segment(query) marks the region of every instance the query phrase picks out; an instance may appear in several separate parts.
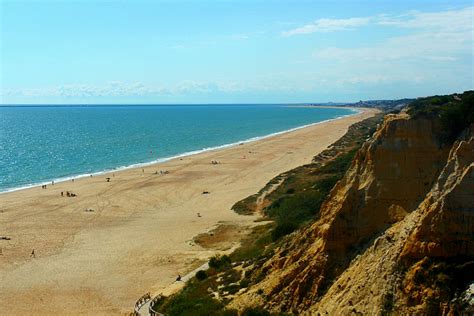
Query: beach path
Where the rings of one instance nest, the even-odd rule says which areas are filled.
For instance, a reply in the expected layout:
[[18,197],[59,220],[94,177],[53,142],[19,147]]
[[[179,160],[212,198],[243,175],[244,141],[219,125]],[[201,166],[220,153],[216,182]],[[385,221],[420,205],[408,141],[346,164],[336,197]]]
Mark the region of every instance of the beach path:
[[[203,264],[217,251],[236,246],[239,236],[255,224],[256,216],[242,216],[231,211],[232,204],[257,192],[276,175],[311,161],[312,157],[342,136],[351,124],[373,115],[377,111],[368,109],[356,115],[316,125],[257,141],[173,160],[160,164],[108,174],[48,185],[46,189],[36,188],[0,194],[0,236],[8,236],[10,240],[0,240],[1,253],[0,258],[0,314],[18,315],[23,314],[47,315],[54,314],[85,314],[96,315],[124,314],[132,311],[136,300],[146,292],[156,293],[173,283],[178,274],[184,275]],[[195,243],[193,238],[220,225],[231,225],[236,228],[236,236],[228,236],[218,248],[205,248]],[[76,197],[62,197],[61,192],[74,192]],[[159,170],[168,170],[169,174],[160,174]],[[211,160],[218,160],[220,164],[211,164]],[[35,256],[30,255],[34,248]]]

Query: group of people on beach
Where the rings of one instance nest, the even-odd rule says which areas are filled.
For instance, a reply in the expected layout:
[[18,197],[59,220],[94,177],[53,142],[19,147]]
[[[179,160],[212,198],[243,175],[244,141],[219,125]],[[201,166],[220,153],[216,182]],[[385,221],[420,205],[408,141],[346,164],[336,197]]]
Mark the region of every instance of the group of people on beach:
[[[47,185],[42,185],[42,189],[46,189],[47,187]],[[51,184],[52,185],[54,186],[54,181],[52,181]]]
[[[72,192],[66,191],[66,196],[69,197],[74,197],[78,196],[76,194]],[[62,191],[61,190],[61,194],[62,198],[64,196],[64,192]]]
[[155,171],[155,174],[161,174],[159,175],[169,174],[169,171],[167,170],[161,170],[158,172],[159,171]]

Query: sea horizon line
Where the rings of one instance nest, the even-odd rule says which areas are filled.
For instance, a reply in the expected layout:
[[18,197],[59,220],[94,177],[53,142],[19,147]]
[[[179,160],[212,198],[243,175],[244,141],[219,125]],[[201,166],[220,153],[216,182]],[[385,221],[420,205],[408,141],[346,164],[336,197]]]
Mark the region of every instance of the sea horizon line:
[[234,106],[257,105],[301,105],[324,106],[337,106],[350,105],[357,102],[289,102],[278,102],[273,103],[102,103],[98,103],[80,104],[82,103],[74,104],[65,103],[63,104],[49,104],[45,103],[31,104],[0,104],[0,107],[65,107],[70,106],[77,107],[77,106],[81,107],[108,106],[223,106]]

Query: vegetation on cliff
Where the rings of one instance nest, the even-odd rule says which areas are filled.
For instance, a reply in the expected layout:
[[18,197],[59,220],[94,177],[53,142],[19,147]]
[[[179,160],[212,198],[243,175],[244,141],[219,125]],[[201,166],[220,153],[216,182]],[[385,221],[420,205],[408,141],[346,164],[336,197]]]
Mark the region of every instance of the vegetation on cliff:
[[474,91],[467,91],[459,95],[454,95],[434,96],[425,98],[421,98],[414,101],[409,105],[408,113],[414,118],[422,117],[439,119],[441,123],[441,128],[439,132],[442,141],[451,143],[458,137],[461,132],[474,123]]

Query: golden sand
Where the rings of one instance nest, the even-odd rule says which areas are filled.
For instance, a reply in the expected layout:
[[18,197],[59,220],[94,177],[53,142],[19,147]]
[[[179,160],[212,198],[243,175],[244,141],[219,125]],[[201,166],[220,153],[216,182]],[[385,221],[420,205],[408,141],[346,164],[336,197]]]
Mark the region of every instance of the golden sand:
[[[350,125],[373,115],[377,110],[365,109],[362,113],[349,117],[319,124],[283,134],[229,148],[202,153],[146,167],[126,170],[111,174],[48,185],[47,189],[33,188],[0,195],[0,236],[8,236],[12,240],[0,240],[0,314],[122,314],[132,311],[136,299],[146,292],[156,293],[173,283],[178,274],[185,274],[198,266],[215,253],[217,249],[201,247],[193,242],[193,238],[223,224],[247,228],[255,225],[256,216],[241,216],[230,210],[234,203],[256,192],[276,175],[311,161],[312,157],[342,136]],[[72,191],[77,197],[61,197],[61,192]],[[168,170],[170,174],[159,174],[159,170]],[[230,246],[238,244],[238,240],[231,240]],[[218,160],[220,164],[211,164],[211,160]],[[34,248],[36,257],[30,255]]]

